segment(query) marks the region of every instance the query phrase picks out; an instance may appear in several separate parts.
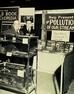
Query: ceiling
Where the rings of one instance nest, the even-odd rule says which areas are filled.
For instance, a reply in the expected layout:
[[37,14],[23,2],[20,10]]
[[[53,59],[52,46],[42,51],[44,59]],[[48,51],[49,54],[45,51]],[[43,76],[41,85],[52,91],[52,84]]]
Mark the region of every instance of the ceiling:
[[[61,9],[74,8],[74,5],[71,4],[73,3],[67,0],[67,2],[66,2],[59,0],[55,0],[57,1],[53,0],[49,1],[51,0],[41,0],[43,1],[37,0],[0,0],[0,5],[1,7],[10,6],[14,6],[27,7],[34,7],[38,10],[43,9]],[[68,5],[68,3],[69,3],[69,4]]]

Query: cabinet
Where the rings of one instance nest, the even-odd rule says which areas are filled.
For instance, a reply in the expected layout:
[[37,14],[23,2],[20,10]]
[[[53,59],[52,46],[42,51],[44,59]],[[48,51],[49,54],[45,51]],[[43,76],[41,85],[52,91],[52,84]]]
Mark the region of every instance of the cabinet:
[[[37,93],[36,88],[37,90],[37,68],[38,62],[37,64],[38,59],[37,61],[38,56],[37,52],[38,38],[39,37],[33,36],[25,36],[21,35],[7,34],[6,35],[0,34],[0,88],[6,89],[20,94],[29,94],[33,91],[35,90],[35,93]],[[36,62],[33,62],[34,57],[36,57]],[[37,63],[34,65],[36,65],[34,69],[33,67],[33,63]]]

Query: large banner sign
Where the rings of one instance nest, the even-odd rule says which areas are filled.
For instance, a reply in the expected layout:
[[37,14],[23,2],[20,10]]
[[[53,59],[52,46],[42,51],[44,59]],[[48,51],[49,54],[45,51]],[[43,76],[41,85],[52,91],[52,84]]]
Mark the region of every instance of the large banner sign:
[[18,11],[19,13],[18,8],[19,7],[7,7],[3,8],[0,8],[0,19],[2,22],[3,23],[12,23],[13,21],[18,19],[18,13],[19,15]]
[[74,14],[46,14],[45,18],[46,30],[70,30],[70,31],[74,30]]

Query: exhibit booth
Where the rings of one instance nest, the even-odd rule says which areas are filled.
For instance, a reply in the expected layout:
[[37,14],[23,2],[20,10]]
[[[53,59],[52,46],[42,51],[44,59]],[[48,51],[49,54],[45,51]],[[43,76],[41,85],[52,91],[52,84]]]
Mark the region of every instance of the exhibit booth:
[[[37,94],[37,70],[38,62],[37,57],[38,59],[37,49],[38,41],[38,37],[33,35],[30,35],[30,31],[29,30],[28,34],[22,35],[17,31],[20,31],[19,28],[20,27],[22,28],[24,25],[27,25],[27,21],[29,22],[28,24],[30,28],[32,26],[33,28],[31,29],[34,29],[34,25],[35,15],[34,17],[35,8],[21,8],[16,6],[14,7],[0,7],[0,23],[1,21],[0,27],[1,25],[0,32],[0,88],[6,90],[21,94],[29,94],[33,92],[33,90],[35,94]],[[36,62],[33,62],[34,57],[36,57]],[[35,63],[35,67],[33,67],[33,63]],[[26,28],[25,30],[22,32],[25,32]],[[20,26],[19,25],[20,22]],[[30,24],[31,22],[31,26]]]
[[[22,94],[22,93],[27,94],[33,93],[31,92],[34,91],[34,94],[37,94],[37,73],[40,72],[51,74],[53,78],[53,80],[55,91],[56,94],[65,94],[71,91],[70,86],[73,81],[74,77],[73,76],[74,69],[73,71],[74,63],[73,65],[74,51],[74,9],[68,9],[48,10],[35,10],[35,8],[21,8],[18,6],[14,6],[16,7],[0,7],[0,51],[0,88],[6,89],[8,90]],[[13,34],[7,32],[7,30],[11,28],[15,20],[17,20],[20,22],[21,30],[26,30],[22,29],[26,24],[27,26],[27,20],[31,21],[32,22],[31,25],[33,30],[34,28],[34,35],[30,34],[25,35]]]
[[[42,67],[39,69],[44,68],[46,72],[47,70],[47,72],[52,74],[53,75],[54,83],[56,89],[56,93],[59,94],[65,94],[69,92],[70,85],[73,80],[73,64],[74,52],[73,47],[74,49],[74,38],[73,40],[74,34],[74,9],[59,9],[57,10],[43,10],[42,13],[42,20],[43,18],[42,23],[42,37],[41,39],[42,43],[42,47],[41,51],[44,55],[45,54],[47,53],[49,57],[48,58],[50,59],[46,59],[44,67],[43,66],[44,63],[42,63]],[[38,64],[40,64],[39,62]]]

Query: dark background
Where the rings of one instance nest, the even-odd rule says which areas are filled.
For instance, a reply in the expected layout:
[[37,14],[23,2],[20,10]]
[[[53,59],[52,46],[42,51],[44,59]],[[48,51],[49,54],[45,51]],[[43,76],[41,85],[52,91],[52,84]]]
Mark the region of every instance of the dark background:
[[42,9],[64,9],[67,8],[65,9],[70,8],[74,8],[74,4],[73,1],[69,0],[65,1],[67,0],[0,0],[0,6],[15,6],[28,7],[35,7],[37,10]]

